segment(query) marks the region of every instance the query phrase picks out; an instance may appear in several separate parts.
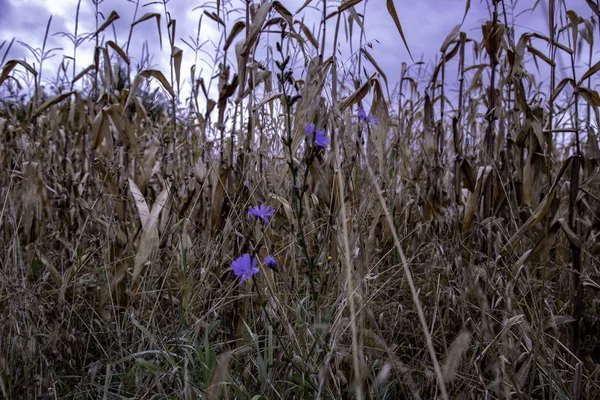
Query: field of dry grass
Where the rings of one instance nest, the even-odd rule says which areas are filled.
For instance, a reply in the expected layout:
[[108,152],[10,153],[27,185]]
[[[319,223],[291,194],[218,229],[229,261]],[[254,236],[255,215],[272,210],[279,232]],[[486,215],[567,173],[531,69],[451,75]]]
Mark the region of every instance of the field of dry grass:
[[[137,398],[202,399],[600,399],[600,178],[598,64],[592,63],[600,11],[593,0],[586,17],[568,10],[568,1],[548,0],[551,35],[532,33],[515,37],[503,1],[490,1],[494,18],[468,34],[457,27],[441,45],[439,59],[434,65],[399,65],[400,84],[393,87],[363,42],[343,69],[324,43],[343,43],[348,23],[361,35],[365,1],[314,2],[332,24],[312,32],[300,19],[304,10],[288,10],[283,2],[239,2],[246,12],[239,21],[230,16],[227,1],[206,6],[204,18],[226,26],[215,57],[213,83],[180,69],[182,54],[191,50],[180,43],[169,13],[138,15],[131,25],[159,23],[172,55],[167,71],[133,66],[125,36],[120,43],[104,35],[120,15],[103,9],[94,33],[77,37],[96,46],[94,64],[77,71],[68,65],[56,74],[60,91],[48,90],[54,71],[43,71],[48,49],[34,50],[36,63],[11,58],[12,41],[0,45],[0,397],[8,399],[114,399]],[[404,51],[408,48],[393,0],[386,7]],[[179,89],[185,79],[193,83],[189,99]],[[570,65],[559,70],[558,55]],[[272,51],[263,51],[268,38]]]

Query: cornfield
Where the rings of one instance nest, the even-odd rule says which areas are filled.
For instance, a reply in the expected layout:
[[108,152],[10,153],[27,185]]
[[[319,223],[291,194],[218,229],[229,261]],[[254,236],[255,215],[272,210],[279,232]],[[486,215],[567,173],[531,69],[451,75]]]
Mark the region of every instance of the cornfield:
[[[368,5],[362,0],[308,2],[293,11],[284,2],[224,1],[203,4],[202,23],[220,26],[210,79],[202,78],[195,64],[188,73],[181,68],[183,52],[200,52],[199,43],[180,40],[166,0],[155,2],[162,11],[143,14],[140,0],[127,38],[111,38],[111,26],[122,17],[93,0],[97,17],[94,33],[72,32],[73,53],[64,59],[55,78],[42,68],[52,52],[45,44],[53,28],[49,19],[42,49],[29,48],[36,63],[11,57],[15,39],[0,44],[0,397],[8,399],[164,398],[187,399],[600,399],[600,177],[598,63],[593,63],[600,5],[588,0],[589,16],[578,15],[565,0],[547,0],[549,35],[532,31],[516,37],[508,1],[489,0],[491,18],[467,33],[460,24],[449,33],[434,64],[407,62],[398,66],[397,77],[386,76],[363,37]],[[129,45],[139,24],[155,24],[170,60],[165,70],[131,59]],[[401,2],[384,2],[401,51],[411,54],[399,16]],[[94,44],[93,64],[75,68],[80,43]],[[312,6],[321,16],[312,30],[302,14]],[[347,61],[337,57],[341,47],[352,54]]]

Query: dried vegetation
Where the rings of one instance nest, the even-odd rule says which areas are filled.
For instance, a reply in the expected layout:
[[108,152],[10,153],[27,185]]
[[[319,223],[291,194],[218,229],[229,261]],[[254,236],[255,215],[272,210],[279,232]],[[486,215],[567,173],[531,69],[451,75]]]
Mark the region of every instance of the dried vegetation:
[[[600,63],[592,63],[600,10],[589,0],[589,17],[568,10],[568,1],[548,0],[549,36],[529,32],[518,37],[508,24],[511,2],[490,1],[491,19],[469,35],[458,25],[442,44],[438,63],[399,66],[400,83],[389,93],[388,80],[364,41],[363,20],[373,4],[354,0],[316,5],[330,24],[311,30],[301,16],[309,9],[288,10],[283,2],[243,2],[243,13],[231,14],[235,4],[219,1],[204,8],[201,24],[220,26],[211,80],[204,80],[193,66],[187,79],[181,67],[183,52],[207,53],[195,39],[179,40],[165,0],[163,12],[136,14],[128,38],[110,41],[106,33],[120,16],[114,11],[104,20],[100,2],[94,1],[98,17],[95,33],[64,33],[74,44],[73,54],[63,60],[55,78],[42,77],[45,61],[57,51],[46,46],[51,20],[41,49],[29,48],[36,63],[10,58],[13,42],[1,43],[0,116],[0,396],[4,398],[269,398],[477,399],[488,398],[600,398],[600,155],[598,137],[600,97],[595,90]],[[155,24],[169,42],[170,70],[164,73],[145,62],[136,72],[128,46],[138,24]],[[260,272],[240,286],[230,263],[245,252],[258,257]],[[269,226],[248,217],[247,207],[265,203],[276,210]],[[305,128],[312,122],[330,139],[328,149],[318,149],[306,140]],[[93,64],[80,70],[73,66],[81,43],[95,43]],[[388,15],[408,49],[393,1],[386,0]],[[356,111],[368,103],[379,124],[358,120]],[[343,63],[326,43],[338,43],[353,55]],[[279,265],[273,272],[261,262],[268,253]],[[191,88],[189,99],[182,95],[184,79]]]

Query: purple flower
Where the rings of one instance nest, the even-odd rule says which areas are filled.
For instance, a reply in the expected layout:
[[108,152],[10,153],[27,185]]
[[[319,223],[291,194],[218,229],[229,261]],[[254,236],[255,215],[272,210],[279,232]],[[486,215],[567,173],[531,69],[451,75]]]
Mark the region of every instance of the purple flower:
[[[324,148],[326,148],[329,142],[327,137],[326,137],[324,132],[320,130],[315,130],[315,128],[314,124],[310,124],[306,129],[307,137],[311,140],[314,136],[314,141],[315,145]],[[314,130],[314,134],[313,136],[313,132]]]
[[271,225],[267,217],[269,217],[273,215],[275,211],[275,210],[270,207],[271,206],[266,206],[263,204],[259,205],[261,206],[256,206],[254,207],[250,206],[249,209],[248,215],[251,216],[255,216],[261,218],[267,225]]
[[371,123],[375,125],[377,125],[379,120],[371,115],[372,114],[367,115],[365,110],[363,108],[359,108],[357,115],[358,114],[359,121],[360,120],[366,123]]
[[265,257],[264,261],[268,268],[273,269],[275,269],[277,265],[275,259],[271,256],[269,255]]
[[241,276],[240,284],[242,284],[246,279],[259,272],[260,271],[256,268],[257,260],[254,258],[251,259],[250,254],[246,253],[240,257],[234,261],[233,261],[232,265],[233,273],[237,276]]

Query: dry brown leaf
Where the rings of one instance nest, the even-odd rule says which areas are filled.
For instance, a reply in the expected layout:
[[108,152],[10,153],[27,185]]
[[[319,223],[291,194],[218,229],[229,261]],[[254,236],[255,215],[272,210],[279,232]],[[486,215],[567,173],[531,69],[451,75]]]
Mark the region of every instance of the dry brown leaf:
[[287,23],[291,30],[292,28],[293,30],[293,17],[291,13],[288,9],[284,7],[282,3],[278,1],[274,1],[273,3],[273,7],[277,13],[279,13],[281,16]]
[[37,73],[34,68],[30,66],[27,62],[19,60],[10,60],[8,61],[7,61],[3,68],[2,73],[0,76],[0,86],[7,79],[10,73],[15,66],[20,65],[22,66],[32,74],[32,75],[37,76]]
[[353,7],[363,1],[361,0],[343,0],[339,6],[337,11],[340,13],[351,7]]
[[305,24],[300,21],[296,22],[299,23],[302,31],[308,40],[313,46],[316,49],[318,49],[318,43],[316,39],[310,30]]
[[577,93],[584,98],[592,105],[596,107],[600,107],[600,96],[597,91],[586,87],[577,87],[576,92]]
[[246,38],[241,49],[241,54],[244,59],[247,59],[251,49],[257,42],[265,21],[267,17],[273,6],[273,2],[267,2],[260,6],[253,19],[251,25],[248,30]]
[[[134,262],[132,282],[135,283],[142,272],[143,268],[152,255],[158,248],[159,237],[158,226],[159,216],[168,198],[168,191],[165,187],[158,196],[146,220],[145,226],[143,226],[140,240]],[[130,190],[132,191],[132,195],[136,196],[133,191],[130,180]],[[140,212],[140,220],[143,221],[142,216],[143,212]]]
[[224,352],[217,357],[216,366],[211,377],[208,389],[207,398],[209,400],[217,400],[221,398],[221,391],[223,386],[227,384],[228,367],[229,361],[233,353],[233,352],[229,350]]
[[460,31],[462,24],[457,24],[451,31],[447,36],[444,41],[440,49],[440,53],[445,53],[448,48],[456,39]]
[[573,79],[569,78],[564,78],[564,79],[559,82],[559,83],[554,89],[551,96],[551,101],[555,101],[557,97],[560,93],[567,83],[570,83],[574,89],[576,87],[575,82]]
[[37,108],[34,113],[34,116],[37,116],[51,106],[61,102],[68,98],[76,92],[66,92],[68,93],[63,93],[61,94],[48,99]]
[[554,67],[556,65],[554,61],[539,50],[528,44],[527,49],[534,57],[538,57],[543,60],[549,65]]
[[148,223],[148,219],[150,216],[150,210],[143,195],[138,187],[132,179],[129,179],[129,188],[132,195],[134,199],[140,220],[142,225],[142,229],[144,229]]
[[523,201],[526,206],[531,206],[533,202],[533,187],[534,177],[532,163],[532,155],[530,154],[525,161],[525,165],[523,171],[523,185],[522,183]]
[[150,19],[155,18],[159,35],[159,41],[160,49],[162,49],[162,40],[161,27],[160,23],[161,15],[160,13],[147,13],[141,17],[137,20],[132,23],[131,26],[132,28],[138,24],[145,21]]
[[113,10],[109,15],[109,16],[106,20],[96,31],[92,37],[92,39],[96,37],[97,35],[103,31],[111,24],[115,21],[120,18],[119,14]]
[[106,42],[106,45],[111,47],[121,58],[125,63],[129,65],[130,63],[129,58],[125,52],[114,42],[114,41],[110,40]]
[[361,51],[370,62],[375,68],[377,71],[383,78],[387,87],[388,83],[387,77],[386,75],[382,69],[371,55],[366,49],[362,48],[361,47]]
[[442,367],[442,373],[444,378],[444,382],[449,383],[454,379],[462,361],[463,356],[470,346],[471,336],[467,331],[463,331],[455,339],[450,347],[446,356],[446,359]]
[[110,118],[115,129],[118,134],[120,139],[125,146],[130,148],[134,150],[134,156],[137,151],[138,147],[138,143],[133,131],[131,124],[127,118],[122,117],[121,106],[117,104],[115,104],[106,109],[105,107],[106,112]]
[[414,60],[411,53],[407,42],[404,35],[403,30],[400,23],[393,0],[387,0],[386,2],[389,15],[391,16],[398,31],[407,50],[411,59],[414,63]]
[[462,229],[463,233],[468,231],[473,223],[476,210],[478,206],[486,183],[492,171],[492,166],[479,167],[479,169],[474,192],[469,194],[468,201],[465,210]]
[[91,141],[93,144],[93,149],[95,150],[106,140],[107,148],[111,154],[113,150],[112,136],[110,130],[110,121],[106,112],[105,109],[101,109],[96,115],[93,121],[92,126],[92,132]]
[[549,191],[540,203],[535,211],[528,219],[508,241],[501,251],[500,255],[503,257],[507,256],[514,247],[517,241],[519,241],[524,234],[526,232],[536,225],[543,219],[550,207],[554,198],[554,195],[559,182],[571,161],[574,156],[572,156],[565,160],[554,182]]
[[175,46],[173,48],[172,55],[174,62],[174,67],[176,79],[178,90],[179,90],[181,71],[181,67],[183,52],[183,50]]
[[142,79],[148,79],[152,77],[158,80],[163,87],[171,96],[171,97],[175,97],[175,93],[172,87],[161,71],[157,70],[144,70],[139,73],[135,78],[123,109],[127,108],[141,83]]
[[561,217],[558,221],[560,225],[561,228],[565,234],[571,245],[575,246],[579,249],[581,249],[582,245],[581,246],[581,241],[578,236],[570,227],[566,219]]
[[373,74],[369,80],[368,80],[362,85],[353,93],[347,97],[343,99],[338,103],[338,108],[342,113],[345,109],[354,105],[361,101],[368,93],[373,81],[377,78]]
[[240,32],[242,32],[246,25],[243,21],[237,21],[232,28],[229,34],[226,39],[223,50],[227,51],[235,38]]

